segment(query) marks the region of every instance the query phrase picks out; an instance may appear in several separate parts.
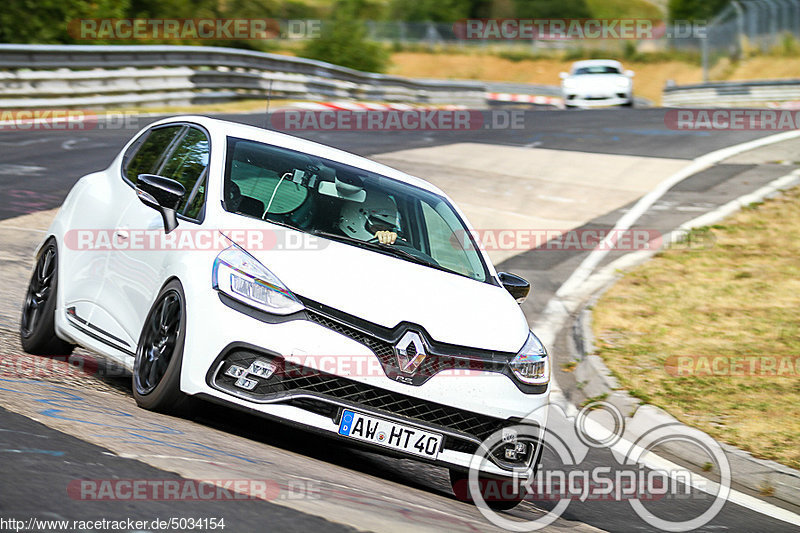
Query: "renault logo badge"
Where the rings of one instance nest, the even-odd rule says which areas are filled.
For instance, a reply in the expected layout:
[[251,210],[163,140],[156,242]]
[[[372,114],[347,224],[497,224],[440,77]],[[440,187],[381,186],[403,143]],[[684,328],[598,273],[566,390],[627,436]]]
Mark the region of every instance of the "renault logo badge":
[[413,331],[409,331],[404,334],[395,347],[399,368],[404,373],[413,374],[425,359],[427,354],[422,340],[419,334]]

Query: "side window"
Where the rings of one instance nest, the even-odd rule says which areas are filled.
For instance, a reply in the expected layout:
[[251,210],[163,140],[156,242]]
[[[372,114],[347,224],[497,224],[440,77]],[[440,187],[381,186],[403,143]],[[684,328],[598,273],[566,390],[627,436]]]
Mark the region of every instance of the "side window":
[[177,211],[190,218],[198,218],[204,204],[205,195],[206,171],[209,160],[209,141],[204,132],[195,128],[189,128],[176,145],[157,174],[180,182],[186,190],[186,196]]
[[237,141],[230,163],[230,181],[238,187],[243,199],[237,211],[253,216],[262,217],[266,209],[273,214],[283,215],[293,212],[304,203],[308,195],[308,188],[292,183],[295,169],[302,169],[308,167],[308,160],[292,160],[285,157],[279,157],[270,149],[259,144],[246,141]]
[[135,184],[140,174],[152,174],[156,172],[177,134],[183,129],[183,125],[178,125],[152,129],[142,142],[137,143],[139,147],[135,154],[127,160],[124,170],[125,177],[131,182]]

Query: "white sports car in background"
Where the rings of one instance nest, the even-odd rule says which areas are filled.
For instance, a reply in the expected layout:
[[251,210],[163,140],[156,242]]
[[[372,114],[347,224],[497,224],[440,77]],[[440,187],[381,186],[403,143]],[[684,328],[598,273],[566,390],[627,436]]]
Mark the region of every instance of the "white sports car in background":
[[623,69],[622,65],[619,61],[611,60],[586,60],[573,63],[569,73],[562,72],[560,76],[562,80],[561,87],[565,107],[616,106],[614,105],[633,106],[633,71]]
[[[474,452],[485,438],[514,424],[526,424],[540,439],[546,423],[543,413],[550,391],[550,358],[529,327],[517,303],[527,296],[530,284],[515,275],[496,272],[485,253],[476,246],[464,217],[441,190],[422,180],[346,152],[276,132],[203,117],[188,116],[159,121],[139,132],[105,170],[82,177],[70,192],[41,245],[22,314],[21,342],[28,353],[68,354],[76,343],[124,363],[133,373],[133,395],[141,408],[182,413],[198,398],[242,408],[388,454],[415,458],[449,467],[453,483],[462,483]],[[542,449],[537,442],[518,439],[512,431],[502,431],[502,440],[481,472],[488,477],[531,471]],[[517,503],[496,501],[497,508]]]

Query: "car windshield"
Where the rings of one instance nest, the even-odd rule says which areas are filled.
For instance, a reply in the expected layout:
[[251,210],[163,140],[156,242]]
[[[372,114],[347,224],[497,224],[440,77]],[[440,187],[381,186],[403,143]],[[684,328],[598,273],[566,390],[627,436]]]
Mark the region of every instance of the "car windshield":
[[[488,281],[488,271],[469,231],[447,200],[436,194],[403,182],[327,159],[251,140],[228,137],[223,189],[224,197],[223,206],[226,211],[260,219],[326,238],[343,242],[481,281]],[[381,244],[376,237],[377,232],[391,232],[397,236],[393,244]]]
[[590,66],[577,68],[573,73],[575,75],[608,74],[620,74],[621,72],[617,67],[604,65],[599,65],[595,66]]

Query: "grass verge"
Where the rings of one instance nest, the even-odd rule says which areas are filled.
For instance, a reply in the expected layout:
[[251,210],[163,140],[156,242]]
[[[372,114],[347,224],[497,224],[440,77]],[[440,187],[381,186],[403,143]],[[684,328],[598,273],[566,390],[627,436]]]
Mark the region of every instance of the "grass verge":
[[[683,422],[699,428],[717,439],[746,450],[757,457],[775,460],[793,468],[800,468],[800,349],[800,187],[777,198],[750,206],[722,223],[707,229],[716,243],[709,249],[674,249],[662,252],[651,261],[624,276],[599,300],[593,314],[596,350],[620,382],[622,386],[649,403],[662,407]],[[771,361],[792,361],[792,367],[776,367],[774,373],[764,366],[748,377],[752,360],[766,366]],[[745,357],[742,371],[729,372],[725,365],[740,355]],[[682,356],[706,356],[681,369],[676,363]],[[722,356],[717,367],[700,366],[702,361],[714,364],[714,356]]]

